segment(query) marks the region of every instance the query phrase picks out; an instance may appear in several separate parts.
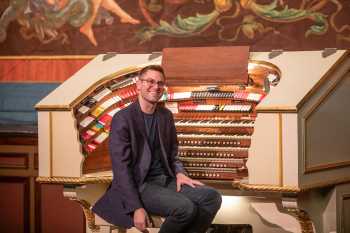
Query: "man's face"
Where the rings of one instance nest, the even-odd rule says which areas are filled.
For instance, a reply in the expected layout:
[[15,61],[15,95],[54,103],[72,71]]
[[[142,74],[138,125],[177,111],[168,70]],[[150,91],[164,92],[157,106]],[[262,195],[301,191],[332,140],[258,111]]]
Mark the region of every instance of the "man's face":
[[137,83],[137,89],[139,92],[139,96],[146,101],[152,104],[154,104],[158,102],[162,95],[164,90],[164,79],[163,75],[159,72],[154,70],[149,70],[140,77]]

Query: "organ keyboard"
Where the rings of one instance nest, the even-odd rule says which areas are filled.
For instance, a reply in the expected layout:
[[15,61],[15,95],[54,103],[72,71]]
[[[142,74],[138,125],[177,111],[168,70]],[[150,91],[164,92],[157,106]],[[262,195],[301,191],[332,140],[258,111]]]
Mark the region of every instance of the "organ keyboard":
[[[194,71],[198,77],[186,77],[185,81],[178,76],[189,72],[184,72],[184,58],[191,57],[186,49],[186,56],[182,56],[177,65],[167,67],[179,68],[181,72],[171,71],[166,90],[160,101],[173,113],[179,144],[178,156],[183,163],[190,176],[220,187],[222,192],[229,195],[241,195],[231,185],[231,181],[254,186],[249,190],[269,190],[273,192],[285,192],[294,200],[292,209],[304,214],[295,203],[314,214],[313,218],[321,222],[323,212],[316,216],[314,207],[322,198],[323,204],[332,199],[320,197],[315,203],[307,198],[308,192],[299,197],[295,196],[302,189],[306,190],[323,185],[336,184],[349,174],[348,148],[350,110],[341,105],[344,99],[349,99],[349,69],[350,65],[349,52],[339,51],[327,58],[320,56],[319,51],[287,52],[269,62],[268,53],[264,52],[250,53],[251,60],[242,63],[246,74],[240,70],[234,75],[228,76],[220,72],[223,77],[207,76],[211,72],[215,74],[216,67],[205,67],[205,72]],[[74,191],[75,198],[87,200],[91,205],[104,192],[112,178],[108,146],[111,119],[114,114],[135,101],[137,96],[135,84],[138,71],[148,64],[160,64],[167,56],[151,59],[149,54],[120,54],[108,60],[103,59],[104,55],[97,56],[93,61],[64,83],[38,104],[39,140],[39,182],[85,185],[76,187]],[[281,210],[282,195],[278,197],[271,195],[262,199],[251,197],[240,197],[242,206],[234,206],[236,198],[224,203],[215,221],[220,224],[239,223],[250,223],[257,232],[274,232],[272,225],[280,225],[287,220],[292,232],[299,232],[310,223],[302,225],[285,218],[286,209]],[[332,116],[337,121],[330,121],[328,116]],[[338,129],[337,135],[333,133],[333,129]],[[213,58],[216,65],[221,62]],[[317,65],[318,69],[310,69]]]
[[[242,83],[236,84],[234,79],[229,85],[205,85],[206,80],[198,80],[192,84],[187,82],[188,86],[176,86],[176,82],[172,82],[172,86],[168,86],[160,101],[173,112],[178,135],[179,151],[179,157],[184,163],[189,175],[194,178],[217,180],[236,180],[247,179],[248,171],[246,165],[251,139],[254,129],[254,122],[257,115],[255,108],[266,95],[269,88],[263,85],[257,85],[269,75],[275,77],[274,85],[279,84],[276,80],[280,79],[280,70],[271,64],[266,63],[262,66],[252,60],[249,64],[255,64],[253,69],[247,70],[251,81],[245,87]],[[90,158],[105,157],[109,159],[108,152],[108,137],[110,129],[110,125],[113,115],[136,99],[137,94],[136,90],[137,71],[111,80],[102,85],[82,100],[74,109],[82,150],[86,157],[83,172],[102,170],[90,161]],[[202,154],[208,154],[215,151],[223,153],[212,153],[210,158],[202,158]],[[230,157],[228,151],[233,151],[235,156],[239,154],[240,158]],[[254,73],[258,70],[264,70],[263,75],[258,76]],[[182,153],[189,151],[193,153]]]
[[[278,81],[280,77],[280,73],[277,67],[272,66],[264,67],[264,74],[258,78],[254,75],[256,70],[252,69],[248,70],[249,81],[245,79],[244,70],[239,78],[231,78],[225,85],[209,78],[207,72],[199,74],[200,78],[193,77],[189,78],[184,86],[181,78],[172,79],[172,75],[177,76],[185,75],[189,76],[187,72],[172,69],[176,63],[176,56],[165,56],[175,60],[167,63],[165,58],[163,64],[164,64],[166,73],[170,75],[170,84],[167,90],[166,101],[165,105],[173,112],[175,120],[175,124],[178,135],[179,151],[179,157],[183,162],[189,175],[194,178],[216,180],[236,180],[247,179],[248,172],[246,165],[246,161],[248,157],[248,149],[250,145],[250,138],[254,129],[254,121],[256,116],[255,107],[264,97],[267,93],[264,91],[264,87],[261,83],[261,79],[266,79],[268,74],[273,75]],[[182,67],[181,63],[185,63],[183,56],[179,61],[178,67]],[[241,158],[235,158],[238,154]],[[225,78],[221,79],[225,82]],[[212,83],[208,80],[211,79]]]

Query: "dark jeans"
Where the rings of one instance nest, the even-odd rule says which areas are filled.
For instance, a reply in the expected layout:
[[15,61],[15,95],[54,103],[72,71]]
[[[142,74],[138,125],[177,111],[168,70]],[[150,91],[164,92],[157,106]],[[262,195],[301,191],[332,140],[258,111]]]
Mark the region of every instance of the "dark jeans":
[[205,233],[211,224],[212,221],[221,205],[221,195],[213,188],[206,186],[198,186],[195,188],[185,185],[183,185],[180,192],[176,192],[176,179],[163,176],[159,176],[155,178],[147,181],[141,193],[141,198],[145,208],[148,213],[162,216],[166,218],[160,229],[159,233]]

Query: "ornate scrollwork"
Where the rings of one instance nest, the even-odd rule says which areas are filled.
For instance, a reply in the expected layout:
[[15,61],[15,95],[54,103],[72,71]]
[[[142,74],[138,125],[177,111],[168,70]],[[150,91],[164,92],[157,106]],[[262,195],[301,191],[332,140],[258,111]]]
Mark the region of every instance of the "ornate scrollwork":
[[314,233],[314,231],[313,224],[306,211],[296,208],[285,208],[288,214],[296,218],[299,223],[301,227],[302,233]]
[[91,205],[87,201],[76,198],[71,198],[69,199],[76,202],[82,207],[87,223],[87,224],[89,228],[92,232],[98,232],[100,229],[100,227],[95,224],[95,216],[93,212],[91,210]]

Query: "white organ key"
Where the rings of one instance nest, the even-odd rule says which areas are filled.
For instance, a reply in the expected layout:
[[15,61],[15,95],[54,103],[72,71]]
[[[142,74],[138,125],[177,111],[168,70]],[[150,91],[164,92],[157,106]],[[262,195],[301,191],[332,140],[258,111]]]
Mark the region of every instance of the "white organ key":
[[182,120],[175,122],[175,125],[178,126],[200,127],[253,127],[254,125],[254,121],[244,121],[230,120],[232,121],[224,120]]

